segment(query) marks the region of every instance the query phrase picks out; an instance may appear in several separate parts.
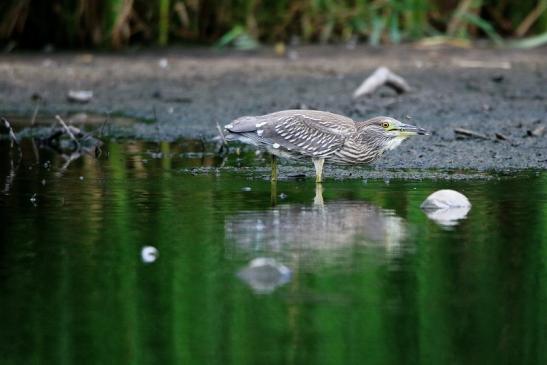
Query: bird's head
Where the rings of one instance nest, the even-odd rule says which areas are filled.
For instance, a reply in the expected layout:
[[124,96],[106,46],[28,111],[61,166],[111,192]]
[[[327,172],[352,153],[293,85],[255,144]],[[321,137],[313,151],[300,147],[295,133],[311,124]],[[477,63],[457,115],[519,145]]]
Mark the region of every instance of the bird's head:
[[429,134],[425,129],[401,122],[391,117],[380,117],[376,117],[357,124],[360,131],[360,136],[363,142],[368,144],[382,151],[394,149],[405,139],[414,135],[427,135]]

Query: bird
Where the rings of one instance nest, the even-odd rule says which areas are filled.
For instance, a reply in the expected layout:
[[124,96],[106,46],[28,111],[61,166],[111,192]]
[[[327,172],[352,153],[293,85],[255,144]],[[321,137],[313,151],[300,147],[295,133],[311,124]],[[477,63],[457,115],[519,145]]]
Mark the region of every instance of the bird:
[[284,110],[264,115],[240,117],[225,125],[226,141],[238,141],[255,146],[260,149],[269,152],[272,156],[272,171],[271,178],[272,182],[277,180],[277,162],[276,157],[301,160],[312,159],[315,169],[317,183],[321,183],[323,179],[323,166],[325,162],[342,165],[355,165],[368,164],[374,162],[385,152],[398,146],[407,138],[414,135],[428,135],[426,130],[412,125],[403,123],[391,117],[379,116],[363,121],[356,121],[348,117],[324,111],[312,110]]

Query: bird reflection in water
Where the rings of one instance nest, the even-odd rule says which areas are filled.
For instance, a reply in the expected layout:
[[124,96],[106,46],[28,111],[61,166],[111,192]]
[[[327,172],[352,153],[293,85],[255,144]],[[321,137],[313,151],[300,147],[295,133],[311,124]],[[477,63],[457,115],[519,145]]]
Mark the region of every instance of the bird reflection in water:
[[232,244],[227,251],[234,256],[270,257],[286,264],[294,270],[296,265],[301,270],[312,271],[327,265],[341,265],[347,267],[356,253],[356,248],[362,249],[375,259],[397,255],[401,252],[401,245],[407,233],[405,221],[391,210],[382,209],[368,202],[358,201],[338,201],[323,203],[322,185],[317,183],[316,194],[313,204],[282,204],[263,211],[246,211],[225,219],[225,236]]

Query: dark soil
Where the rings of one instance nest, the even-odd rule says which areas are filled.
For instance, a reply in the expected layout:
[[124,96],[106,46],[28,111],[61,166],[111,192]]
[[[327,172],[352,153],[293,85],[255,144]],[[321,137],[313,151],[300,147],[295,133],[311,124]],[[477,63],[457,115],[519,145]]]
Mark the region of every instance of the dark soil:
[[[547,139],[546,135],[530,136],[530,132],[547,123],[547,48],[528,51],[481,49],[421,49],[406,47],[386,48],[303,47],[291,51],[291,57],[280,57],[267,50],[254,53],[221,52],[212,50],[177,50],[115,54],[10,54],[0,56],[0,115],[31,115],[36,105],[40,104],[39,115],[68,114],[78,112],[111,113],[158,121],[155,123],[135,123],[110,130],[114,136],[128,136],[153,140],[174,140],[182,137],[211,136],[217,135],[216,123],[222,125],[241,115],[257,115],[290,108],[312,108],[343,114],[356,119],[365,119],[378,115],[387,115],[432,130],[431,136],[413,138],[375,164],[379,168],[457,168],[487,170],[547,168]],[[406,79],[413,88],[413,92],[399,95],[388,89],[381,89],[372,96],[353,101],[351,95],[364,78],[378,66],[386,66]],[[92,90],[95,97],[87,104],[70,103],[66,96],[69,90]],[[454,128],[466,128],[485,135],[491,139],[456,139]],[[161,68],[159,60],[166,58],[169,66]],[[495,133],[503,134],[508,140],[496,139]]]

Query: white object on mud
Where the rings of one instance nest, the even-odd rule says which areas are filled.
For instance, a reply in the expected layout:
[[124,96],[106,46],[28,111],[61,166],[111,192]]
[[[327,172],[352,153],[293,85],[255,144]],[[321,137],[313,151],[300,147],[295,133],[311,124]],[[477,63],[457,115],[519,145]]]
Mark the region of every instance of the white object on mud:
[[238,272],[237,276],[251,287],[256,293],[265,294],[273,292],[275,288],[285,284],[290,281],[291,275],[291,270],[286,266],[278,262],[272,258],[259,257],[252,260],[249,265]]
[[86,103],[90,101],[93,97],[93,91],[87,90],[69,90],[67,96],[69,101],[82,103]]
[[442,226],[447,227],[455,226],[459,220],[464,219],[471,208],[471,204],[467,197],[457,191],[447,189],[437,191],[428,196],[420,206],[425,212],[428,217]]
[[165,58],[161,58],[158,62],[158,64],[160,68],[164,68],[164,69],[168,67],[169,65],[168,60]]
[[144,246],[141,251],[141,258],[144,263],[152,263],[156,261],[159,257],[159,250],[152,246]]
[[376,69],[374,73],[364,80],[362,84],[355,90],[353,94],[353,98],[356,99],[362,96],[371,94],[383,85],[385,85],[395,90],[399,94],[406,92],[410,92],[411,88],[407,82],[400,76],[394,73],[385,67],[381,67]]

